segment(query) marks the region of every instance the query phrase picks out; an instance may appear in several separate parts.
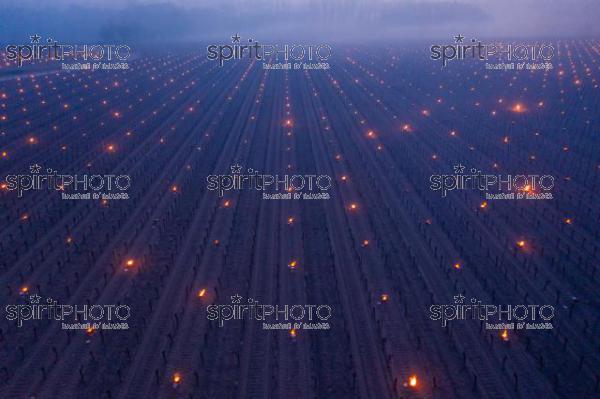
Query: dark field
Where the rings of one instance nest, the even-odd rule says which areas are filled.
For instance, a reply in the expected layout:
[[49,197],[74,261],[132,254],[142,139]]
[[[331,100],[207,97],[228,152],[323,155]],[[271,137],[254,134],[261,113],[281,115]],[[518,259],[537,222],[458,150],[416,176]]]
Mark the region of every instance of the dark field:
[[[329,71],[264,71],[258,63],[231,61],[221,68],[201,52],[139,56],[128,71],[61,72],[56,64],[0,67],[0,176],[31,175],[34,164],[70,175],[130,175],[129,199],[66,200],[58,190],[46,188],[19,193],[3,183],[0,194],[0,362],[0,398],[591,398],[600,396],[598,273],[600,253],[600,42],[593,40],[555,42],[559,52],[550,71],[486,71],[481,63],[455,61],[444,69],[428,58],[427,48],[337,48]],[[206,317],[208,304],[230,304],[234,294],[266,304],[324,304],[331,307],[330,330],[264,330],[259,320],[227,320],[222,327]],[[553,200],[486,200],[483,190],[453,190],[444,197],[430,187],[430,175],[450,174],[458,164],[490,174],[554,175]],[[487,330],[481,320],[453,320],[446,327],[429,317],[431,304],[454,304],[458,294],[490,304],[553,305],[552,330]],[[330,199],[265,200],[257,189],[228,190],[222,197],[207,188],[207,175],[229,174],[234,163],[267,174],[331,175]],[[114,304],[130,306],[129,329],[63,329],[58,320],[8,321],[6,306],[30,304],[30,294],[72,305]]]

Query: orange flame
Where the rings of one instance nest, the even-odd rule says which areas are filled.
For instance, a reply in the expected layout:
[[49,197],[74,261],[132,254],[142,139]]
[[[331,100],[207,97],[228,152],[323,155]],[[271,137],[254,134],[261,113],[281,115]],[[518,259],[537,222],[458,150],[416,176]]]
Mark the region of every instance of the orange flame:
[[408,383],[409,386],[413,388],[417,387],[418,383],[418,380],[416,375],[411,375],[413,376],[410,376]]
[[178,385],[181,382],[182,378],[180,374],[181,373],[175,372],[172,377],[172,381],[174,385]]

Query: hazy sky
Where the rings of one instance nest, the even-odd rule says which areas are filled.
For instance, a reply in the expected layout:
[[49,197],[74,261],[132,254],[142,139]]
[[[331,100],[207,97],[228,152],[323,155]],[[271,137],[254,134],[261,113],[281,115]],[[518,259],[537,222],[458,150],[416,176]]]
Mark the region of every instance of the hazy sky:
[[325,41],[352,41],[375,40],[398,41],[418,39],[447,38],[460,32],[468,37],[488,38],[565,37],[600,35],[600,0],[227,0],[51,0],[0,0],[0,41],[16,40],[37,32],[67,40],[122,37],[131,40],[150,42],[159,40],[184,41],[224,40],[236,31],[246,37],[251,36],[262,39],[307,38]]

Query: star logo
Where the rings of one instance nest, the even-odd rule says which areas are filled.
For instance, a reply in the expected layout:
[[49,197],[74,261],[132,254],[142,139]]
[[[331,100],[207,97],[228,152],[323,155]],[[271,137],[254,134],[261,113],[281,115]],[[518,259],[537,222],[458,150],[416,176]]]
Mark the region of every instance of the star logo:
[[462,304],[464,301],[465,297],[461,294],[454,296],[454,302],[458,304]]
[[30,295],[29,300],[30,298],[30,303],[34,304],[38,304],[41,298],[39,295],[35,294],[36,295]]
[[40,169],[41,171],[41,166],[36,163],[37,164],[35,164],[31,166],[30,165],[30,169],[31,173],[39,173]]
[[459,164],[454,166],[454,172],[457,173],[463,173],[465,168],[465,166],[461,164]]
[[42,37],[36,34],[35,34],[31,36],[30,35],[31,42],[34,43],[39,43],[39,42],[41,38]]
[[242,167],[238,164],[237,164],[230,166],[232,174],[240,174],[241,172]]
[[240,43],[240,38],[241,38],[237,33],[233,36],[231,36],[232,42],[233,43]]
[[458,36],[454,36],[455,42],[456,43],[463,43],[463,41],[465,37],[460,34],[456,35]]
[[229,297],[231,298],[231,302],[235,304],[240,303],[242,298],[242,297],[237,294],[236,295]]

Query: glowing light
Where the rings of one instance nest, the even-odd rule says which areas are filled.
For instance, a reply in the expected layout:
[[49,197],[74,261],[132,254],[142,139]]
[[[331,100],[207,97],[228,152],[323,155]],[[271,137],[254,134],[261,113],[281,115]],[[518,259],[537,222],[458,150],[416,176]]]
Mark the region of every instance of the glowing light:
[[289,268],[294,269],[296,268],[298,264],[297,260],[293,260],[289,262],[288,265]]
[[506,136],[503,138],[503,142],[506,144],[510,143],[509,142],[509,138],[510,137]]
[[454,137],[455,135],[456,137],[456,130],[455,132],[454,130],[450,132],[450,136]]
[[342,175],[344,176],[341,176],[341,180],[345,182],[349,179],[348,178],[346,175]]
[[405,124],[403,125],[401,130],[404,132],[411,132],[412,130],[411,126],[409,124]]
[[70,236],[66,238],[66,242],[67,244],[71,244],[72,242],[72,236],[71,238]]
[[227,208],[230,207],[231,204],[229,200],[227,200],[223,202],[223,207]]
[[3,158],[6,158],[8,156],[8,152],[6,151],[2,151],[1,155],[2,155]]
[[573,223],[573,219],[569,218],[565,218],[564,221],[565,224],[571,225]]
[[113,152],[117,149],[116,148],[114,144],[108,144],[106,147],[106,149],[107,151],[112,153]]
[[178,192],[178,187],[177,185],[173,185],[172,187],[171,185],[171,191],[175,193]]
[[434,160],[436,160],[438,158],[437,154],[433,154],[431,158]]
[[37,139],[36,138],[32,136],[27,139],[27,142],[30,144],[35,144],[37,143]]
[[355,203],[351,203],[349,207],[352,210],[356,210],[358,209],[358,205]]
[[292,225],[294,222],[295,221],[294,217],[289,217],[287,220],[287,224],[290,225]]
[[373,130],[369,130],[367,133],[367,137],[371,138],[375,138],[376,136]]
[[95,328],[90,326],[86,329],[86,333],[88,336],[92,336],[95,332]]
[[512,107],[512,111],[516,113],[521,113],[525,111],[525,109],[524,105],[520,103],[517,103]]
[[27,286],[22,286],[20,289],[20,294],[23,295],[27,294],[29,291],[29,287]]
[[528,184],[523,187],[522,191],[527,192],[533,191],[532,190],[531,185]]
[[518,243],[516,243],[518,247],[522,248],[525,247],[526,243],[526,241],[522,240],[518,241],[516,242]]
[[480,204],[480,208],[483,209],[487,208],[488,204],[486,201],[484,201]]
[[418,384],[418,379],[416,375],[413,375],[409,377],[408,386],[413,387],[411,388],[416,388]]
[[457,262],[457,263],[454,264],[453,267],[458,270],[461,269],[462,265],[461,264]]
[[135,260],[131,258],[127,259],[125,263],[126,269],[131,267],[135,266]]
[[206,288],[203,288],[198,292],[197,296],[200,298],[204,297],[206,294]]
[[23,221],[25,221],[29,219],[29,215],[26,213],[25,213],[21,215],[20,219]]
[[384,303],[388,301],[389,299],[389,295],[385,293],[384,293],[380,295],[380,302]]
[[336,161],[340,161],[342,157],[340,156],[342,155],[339,154],[335,155],[335,159]]
[[174,373],[172,377],[172,381],[174,386],[179,385],[182,379],[181,374],[177,372],[175,373]]
[[291,338],[295,338],[297,336],[297,332],[296,329],[291,329],[289,332],[289,334]]
[[7,183],[4,182],[0,184],[0,189],[5,190],[6,190],[8,186]]
[[509,334],[507,329],[505,329],[501,332],[500,336],[503,341],[509,341]]
[[286,126],[292,126],[293,124],[292,120],[291,119],[287,119],[285,123]]
[[368,239],[367,241],[366,239],[362,241],[362,246],[365,247],[369,246],[370,243]]
[[219,246],[220,244],[220,240],[216,239],[214,240],[213,241],[213,245],[215,246]]

